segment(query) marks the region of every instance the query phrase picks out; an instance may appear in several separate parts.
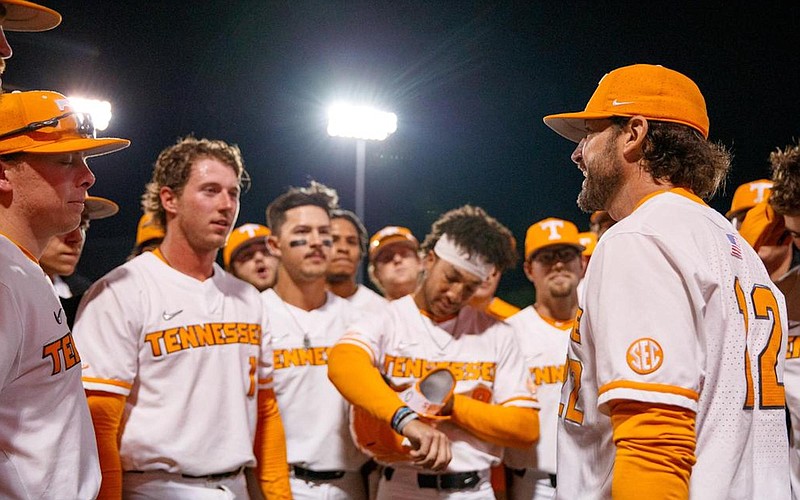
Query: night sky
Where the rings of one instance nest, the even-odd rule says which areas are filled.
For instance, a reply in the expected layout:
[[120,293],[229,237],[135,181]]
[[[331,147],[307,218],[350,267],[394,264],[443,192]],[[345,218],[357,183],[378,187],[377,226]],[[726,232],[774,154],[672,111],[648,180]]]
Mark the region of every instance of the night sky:
[[[800,53],[798,45],[799,10],[698,2],[499,2],[191,1],[45,0],[65,17],[62,25],[49,33],[8,33],[14,52],[3,79],[5,89],[44,89],[111,100],[115,115],[103,135],[130,138],[131,148],[90,162],[98,180],[90,193],[114,199],[121,207],[120,215],[93,223],[78,272],[95,279],[123,261],[133,245],[140,197],[158,152],[185,134],[221,139],[240,145],[254,187],[244,195],[238,223],[263,222],[265,205],[290,186],[301,186],[313,178],[339,190],[342,208],[354,209],[355,142],[326,136],[326,107],[335,99],[366,101],[398,114],[398,131],[385,142],[367,144],[366,225],[371,233],[388,224],[407,225],[421,240],[439,213],[466,203],[480,205],[513,231],[521,245],[527,226],[550,215],[569,219],[588,230],[588,217],[574,204],[583,177],[568,158],[574,146],[548,129],[540,119],[547,113],[582,110],[603,74],[619,66],[637,63],[662,64],[692,77],[706,97],[711,123],[710,138],[733,149],[734,163],[726,189],[709,203],[725,212],[737,185],[769,175],[768,154],[800,137]],[[534,294],[519,265],[504,276],[499,295],[521,306],[530,303]]]

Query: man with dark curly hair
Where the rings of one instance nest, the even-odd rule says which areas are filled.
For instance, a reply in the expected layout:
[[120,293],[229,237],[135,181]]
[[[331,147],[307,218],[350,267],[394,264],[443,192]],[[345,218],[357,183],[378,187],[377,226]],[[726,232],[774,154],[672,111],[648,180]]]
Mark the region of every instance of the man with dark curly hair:
[[[421,246],[424,274],[415,292],[390,303],[386,312],[354,322],[330,353],[328,377],[355,407],[352,424],[361,447],[385,465],[378,488],[378,499],[446,498],[445,492],[459,498],[491,498],[490,468],[500,463],[503,446],[530,447],[538,437],[538,407],[530,391],[527,373],[509,325],[467,305],[474,292],[493,272],[502,272],[514,264],[516,256],[510,231],[480,208],[468,205],[447,212],[436,221]],[[451,381],[449,385],[441,381],[440,376]],[[393,390],[406,388],[402,395]]]
[[562,390],[559,413],[557,497],[597,499],[604,498],[787,498],[789,483],[783,376],[787,329],[785,302],[756,254],[722,216],[703,202],[715,193],[729,170],[730,156],[724,148],[708,140],[709,124],[705,101],[697,85],[685,75],[662,66],[640,64],[619,68],[603,76],[584,111],[545,116],[544,124],[577,145],[570,157],[585,176],[577,204],[585,211],[606,210],[616,222],[600,239],[589,263],[576,324],[570,337],[567,364],[568,376]]

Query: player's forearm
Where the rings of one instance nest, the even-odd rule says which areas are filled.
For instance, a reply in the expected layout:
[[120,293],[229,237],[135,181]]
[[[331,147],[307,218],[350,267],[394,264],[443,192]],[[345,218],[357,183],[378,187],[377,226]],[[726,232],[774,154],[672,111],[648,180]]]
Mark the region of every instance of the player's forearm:
[[124,396],[98,391],[87,391],[87,399],[93,422],[96,437],[102,480],[98,498],[103,500],[120,499],[122,495],[122,470],[118,444],[118,436],[126,399]]
[[291,498],[287,460],[285,436],[279,409],[273,389],[260,390],[258,396],[258,416],[254,450],[257,462],[257,475],[264,498],[282,500]]
[[395,391],[388,386],[377,369],[372,364],[369,354],[361,348],[353,345],[345,344],[338,344],[331,350],[328,361],[328,377],[344,398],[354,405],[362,407],[370,413],[385,422],[390,422],[394,414],[403,404]]
[[524,407],[496,405],[482,402],[463,395],[455,395],[452,413],[452,421],[481,439],[502,446],[522,448],[527,448],[533,445],[539,438],[539,425],[538,410]]
[[655,405],[629,401],[617,401],[610,403],[613,437],[616,447],[612,495],[616,499],[639,499],[644,491],[649,499],[689,499],[689,480],[695,460],[695,413],[689,410],[667,405]]

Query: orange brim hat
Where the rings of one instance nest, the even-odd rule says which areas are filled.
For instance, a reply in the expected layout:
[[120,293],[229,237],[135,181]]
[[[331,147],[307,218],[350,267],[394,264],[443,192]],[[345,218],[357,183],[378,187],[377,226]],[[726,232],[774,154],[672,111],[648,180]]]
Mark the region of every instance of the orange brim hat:
[[591,256],[595,247],[597,243],[597,236],[595,233],[588,231],[590,232],[583,232],[578,234],[580,244],[584,246],[584,251],[583,249],[582,255],[589,257]]
[[730,219],[737,212],[750,209],[759,203],[768,199],[771,193],[773,182],[767,179],[761,179],[752,181],[739,186],[734,193],[730,210],[726,213],[726,217]]
[[119,206],[114,202],[105,198],[94,196],[87,196],[84,203],[84,214],[91,220],[103,219],[114,215],[119,212]]
[[2,3],[6,10],[6,16],[2,24],[3,31],[32,32],[36,32],[49,30],[59,25],[62,19],[61,15],[55,10],[24,0],[2,0]]
[[629,117],[640,115],[648,119],[682,124],[694,128],[707,138],[709,129],[709,120],[704,99],[698,87],[691,79],[676,71],[657,65],[637,64],[616,69],[605,75],[600,81],[597,88],[583,111],[549,115],[544,117],[544,123],[558,134],[576,143],[587,135],[585,120],[604,119],[615,117]]
[[165,231],[158,222],[153,212],[147,212],[141,216],[137,226],[136,239],[136,245],[138,246],[151,240],[162,239],[165,237]]
[[40,154],[50,154],[83,152],[88,157],[102,155],[126,148],[130,145],[130,140],[115,138],[96,138],[90,122],[85,115],[74,110],[65,96],[56,92],[48,91],[7,92],[0,97],[0,155],[22,152]]
[[399,226],[387,226],[376,233],[370,238],[369,251],[369,258],[371,262],[374,261],[378,254],[384,249],[391,245],[398,244],[403,244],[415,250],[419,250],[419,242],[408,228]]
[[531,255],[544,248],[556,245],[568,245],[576,247],[581,253],[586,248],[579,242],[579,232],[576,225],[569,221],[551,217],[540,221],[530,226],[526,232],[525,245],[525,259],[527,260]]
[[269,228],[260,224],[248,223],[240,226],[231,232],[223,249],[223,262],[226,269],[228,268],[233,257],[238,250],[246,244],[255,239],[263,239],[266,243],[266,238],[270,236],[271,232]]

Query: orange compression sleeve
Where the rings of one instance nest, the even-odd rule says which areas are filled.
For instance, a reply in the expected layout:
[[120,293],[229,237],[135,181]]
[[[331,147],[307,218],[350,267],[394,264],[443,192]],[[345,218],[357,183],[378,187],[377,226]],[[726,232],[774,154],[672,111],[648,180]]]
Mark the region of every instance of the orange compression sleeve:
[[119,452],[119,433],[126,400],[125,396],[99,391],[87,391],[87,399],[95,432],[102,478],[101,487],[97,498],[102,500],[121,499],[122,495],[122,470]]
[[328,360],[328,377],[341,394],[351,403],[364,409],[374,416],[385,422],[390,423],[395,413],[403,404],[396,392],[388,386],[378,370],[372,363],[370,356],[365,350],[357,346],[349,344],[337,344],[331,350]]
[[503,446],[519,448],[527,448],[533,445],[539,438],[539,422],[537,409],[485,403],[464,395],[456,394],[454,398],[452,421],[461,427],[483,440]]
[[616,453],[612,486],[612,497],[616,499],[639,499],[645,491],[648,497],[654,499],[689,499],[689,481],[692,468],[696,460],[695,455],[696,436],[695,431],[695,413],[691,410],[669,405],[659,405],[623,400],[609,402]]
[[292,498],[289,480],[285,434],[275,394],[273,389],[266,389],[258,391],[258,414],[254,448],[257,464],[257,475],[262,492],[265,498],[282,500],[288,500]]

